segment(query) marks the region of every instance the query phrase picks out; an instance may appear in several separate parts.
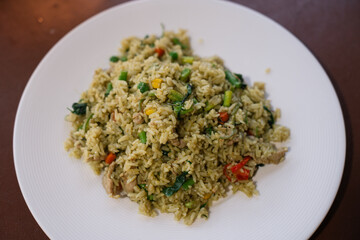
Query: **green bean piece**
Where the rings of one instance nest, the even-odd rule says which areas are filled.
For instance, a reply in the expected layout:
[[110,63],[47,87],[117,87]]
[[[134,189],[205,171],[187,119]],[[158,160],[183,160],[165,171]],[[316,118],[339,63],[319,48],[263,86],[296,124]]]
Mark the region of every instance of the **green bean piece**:
[[170,90],[170,91],[167,97],[174,102],[181,102],[183,100],[184,96],[179,92],[175,90]]
[[140,91],[141,93],[145,93],[145,92],[150,90],[149,84],[142,82],[140,82],[137,87]]
[[223,106],[225,107],[229,107],[231,104],[232,96],[233,92],[229,90],[227,90],[226,92],[225,90],[224,99]]
[[110,61],[115,63],[119,61],[119,57],[115,56],[111,56],[113,57],[110,57]]
[[172,61],[176,61],[178,58],[178,53],[176,52],[169,52],[170,58],[171,56]]
[[192,106],[191,108],[187,109],[181,109],[180,112],[180,116],[182,116],[192,112],[194,109]]
[[141,143],[146,144],[147,139],[146,136],[146,132],[145,131],[141,131],[139,134],[139,138]]
[[192,64],[194,60],[194,57],[190,56],[184,56],[182,59],[183,63],[187,63]]
[[107,86],[107,88],[105,93],[105,97],[107,97],[112,89],[113,89],[112,83],[110,81]]
[[127,76],[128,72],[126,71],[122,71],[119,77],[119,80],[127,81]]
[[211,103],[207,102],[206,104],[205,111],[208,112],[215,107],[215,105]]
[[184,68],[181,73],[180,80],[184,82],[187,82],[191,73],[191,70],[188,68]]
[[172,40],[173,44],[178,45],[180,45],[182,49],[186,49],[188,47],[182,43],[178,38],[173,38]]

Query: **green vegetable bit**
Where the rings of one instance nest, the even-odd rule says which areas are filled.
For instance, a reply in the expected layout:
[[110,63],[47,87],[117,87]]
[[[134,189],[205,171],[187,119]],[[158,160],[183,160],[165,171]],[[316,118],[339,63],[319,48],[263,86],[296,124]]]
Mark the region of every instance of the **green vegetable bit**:
[[178,58],[178,53],[176,52],[169,52],[170,58],[171,56],[172,61],[176,61]]
[[207,202],[203,204],[200,206],[200,209],[204,208],[207,204]]
[[127,81],[127,76],[128,72],[126,71],[122,71],[119,77],[119,80]]
[[105,97],[107,97],[112,89],[113,89],[112,83],[110,81],[107,86],[107,89],[105,93]]
[[173,186],[164,188],[163,191],[164,194],[169,197],[176,193],[181,187],[185,182],[186,180],[186,175],[189,173],[187,172],[183,172],[178,176],[177,177]]
[[146,144],[147,140],[146,133],[145,131],[141,131],[139,134],[139,138],[141,143]]
[[126,56],[123,56],[119,59],[123,62],[126,62],[128,60]]
[[204,110],[207,112],[208,112],[215,107],[215,105],[211,103],[207,102]]
[[140,82],[137,87],[140,91],[142,93],[143,93],[150,90],[149,84],[142,82]]
[[211,126],[207,128],[206,127],[205,132],[206,134],[211,135],[214,131],[212,126]]
[[181,102],[183,100],[184,96],[179,92],[175,90],[170,90],[170,91],[167,97],[174,102]]
[[188,56],[184,56],[182,59],[183,63],[187,63],[192,64],[194,60],[194,57]]
[[154,199],[154,198],[153,194],[149,195],[148,196],[148,192],[146,188],[146,184],[138,184],[139,187],[144,190],[147,194],[147,198],[149,201],[153,201]]
[[109,61],[110,59],[110,61],[115,63],[119,61],[119,57],[115,56],[111,56],[113,57],[110,57]]
[[270,119],[268,121],[269,126],[270,124],[270,128],[272,128],[274,123],[275,123],[275,120],[272,113],[270,109],[265,106],[263,106],[264,110],[266,110],[269,114],[270,112]]
[[225,76],[226,78],[231,84],[232,85],[236,88],[240,88],[241,84],[240,80],[230,71],[229,70],[225,70]]
[[78,128],[80,129],[84,129],[85,132],[87,132],[89,123],[94,114],[93,114],[89,115],[89,116],[86,120],[86,121],[83,125]]
[[180,78],[181,81],[186,82],[188,81],[189,77],[190,77],[191,71],[189,68],[184,68],[181,73]]
[[190,208],[190,209],[194,207],[195,203],[194,201],[190,201],[190,202],[185,203],[185,207]]
[[227,90],[226,92],[225,90],[224,99],[223,106],[225,107],[229,107],[231,104],[232,96],[233,92],[229,90]]
[[183,99],[182,99],[181,103],[183,104],[191,94],[192,92],[192,85],[188,84],[187,84],[186,88],[187,86],[187,93]]
[[176,117],[178,118],[182,109],[182,104],[180,102],[176,102],[178,103],[174,105],[173,108],[174,112]]
[[194,181],[192,178],[188,179],[182,186],[182,187],[184,190],[188,190],[190,186],[194,185],[195,182]]
[[80,103],[73,103],[72,106],[73,110],[72,110],[68,108],[68,110],[72,112],[73,114],[80,115],[85,115],[86,113],[87,103],[82,103],[78,102]]
[[178,38],[173,38],[172,40],[173,44],[178,45],[180,45],[182,49],[186,49],[188,47],[182,43]]

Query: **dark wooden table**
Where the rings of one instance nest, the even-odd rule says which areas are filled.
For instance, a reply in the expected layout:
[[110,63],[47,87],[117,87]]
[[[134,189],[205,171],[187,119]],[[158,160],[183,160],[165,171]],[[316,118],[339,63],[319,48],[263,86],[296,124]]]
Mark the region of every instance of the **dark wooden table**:
[[[312,238],[317,239],[359,239],[360,231],[360,112],[360,0],[275,0],[271,1],[263,0],[237,0],[237,2],[263,13],[281,24],[301,40],[313,53],[324,67],[334,86],[340,100],[345,119],[347,139],[347,148],[345,170],[338,194],[327,216]],[[24,88],[30,76],[40,61],[51,47],[62,37],[73,28],[91,16],[101,11],[125,1],[115,0],[27,0],[0,0],[0,101],[1,105],[0,124],[0,147],[1,151],[0,166],[0,239],[47,239],[47,237],[35,221],[27,207],[20,191],[16,177],[13,161],[12,143],[13,127],[17,106]]]

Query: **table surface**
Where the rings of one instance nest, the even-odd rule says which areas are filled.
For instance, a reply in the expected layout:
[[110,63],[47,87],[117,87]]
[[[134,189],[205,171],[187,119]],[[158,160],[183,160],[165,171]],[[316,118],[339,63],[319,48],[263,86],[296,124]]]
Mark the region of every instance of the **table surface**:
[[[319,60],[329,76],[340,100],[345,120],[347,147],[345,168],[341,184],[335,200],[325,219],[313,235],[311,239],[354,239],[360,235],[360,173],[360,163],[355,158],[360,156],[360,91],[360,0],[313,0],[236,0],[241,4],[247,6],[264,14],[281,24],[301,40]],[[0,98],[2,114],[0,116],[0,148],[3,156],[0,161],[0,239],[47,239],[46,235],[38,225],[32,216],[23,198],[17,181],[13,163],[12,140],[14,121],[17,108],[21,95],[30,76],[40,61],[53,45],[68,32],[80,23],[99,12],[125,1],[109,0],[41,0],[37,1],[25,0],[0,0]]]

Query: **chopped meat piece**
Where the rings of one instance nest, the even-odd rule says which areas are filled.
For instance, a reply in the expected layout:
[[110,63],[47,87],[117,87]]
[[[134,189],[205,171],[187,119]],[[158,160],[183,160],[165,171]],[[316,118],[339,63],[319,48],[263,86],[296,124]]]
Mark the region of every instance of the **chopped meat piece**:
[[124,189],[126,193],[130,193],[134,192],[134,188],[137,184],[136,178],[132,181],[128,183],[127,180],[128,178],[126,174],[122,177],[121,176],[121,181],[123,188]]
[[283,150],[279,151],[270,155],[271,156],[255,159],[254,159],[257,164],[261,164],[259,163],[266,164],[277,164],[284,158],[286,151],[287,150]]
[[114,162],[110,164],[108,168],[104,174],[102,181],[102,183],[107,193],[111,195],[116,195],[120,193],[122,189],[120,183],[119,186],[116,186],[111,178],[111,175],[115,168],[116,164],[115,162]]
[[177,139],[172,139],[168,141],[172,144],[172,145],[176,147],[183,148],[186,146],[186,141],[182,139],[176,138]]
[[136,124],[141,124],[145,121],[144,120],[142,116],[141,113],[134,113],[133,116],[133,122]]

